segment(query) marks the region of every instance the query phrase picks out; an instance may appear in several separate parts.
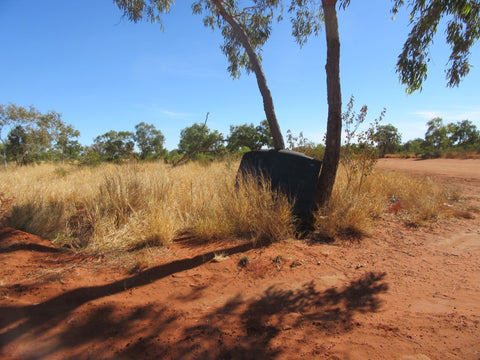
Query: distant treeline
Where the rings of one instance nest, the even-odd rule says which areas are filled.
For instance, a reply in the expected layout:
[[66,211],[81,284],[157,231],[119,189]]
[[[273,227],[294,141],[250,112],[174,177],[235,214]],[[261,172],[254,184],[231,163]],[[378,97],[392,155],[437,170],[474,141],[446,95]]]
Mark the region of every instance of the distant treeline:
[[[174,164],[179,164],[191,160],[210,161],[216,159],[240,155],[248,151],[272,147],[273,140],[266,119],[259,124],[230,125],[230,132],[227,137],[216,130],[209,129],[206,123],[196,123],[181,130],[179,143],[177,149],[169,151],[164,148],[165,136],[154,125],[141,122],[134,126],[134,131],[120,131],[112,130],[96,137],[91,145],[83,146],[77,141],[81,133],[71,125],[65,123],[59,113],[52,111],[43,114],[33,107],[25,107],[9,104],[0,106],[0,151],[5,167],[9,163],[21,165],[45,161],[72,162],[88,165],[95,165],[104,162],[122,162],[128,160],[162,160]],[[345,144],[352,152],[361,151],[366,147],[374,149],[380,158],[388,154],[402,154],[408,156],[440,157],[452,153],[480,153],[480,132],[471,121],[466,120],[455,123],[444,124],[441,118],[434,118],[427,123],[427,131],[424,138],[419,138],[402,143],[398,129],[392,125],[383,125],[375,124],[367,138],[358,142]],[[319,159],[323,158],[324,146],[310,141],[301,133],[297,136],[287,131],[287,147]]]

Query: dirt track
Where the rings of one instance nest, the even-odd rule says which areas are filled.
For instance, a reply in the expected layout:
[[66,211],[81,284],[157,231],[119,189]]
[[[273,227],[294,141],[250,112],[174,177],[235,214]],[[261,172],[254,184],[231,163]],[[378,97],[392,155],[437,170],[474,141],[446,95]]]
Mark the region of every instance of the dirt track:
[[378,168],[391,170],[402,171],[423,175],[430,175],[452,179],[456,179],[461,182],[468,181],[473,182],[480,181],[480,160],[464,159],[466,160],[446,159],[431,159],[427,160],[417,159],[380,159],[377,164]]
[[[201,245],[193,239],[180,239],[168,248],[131,256],[94,258],[61,252],[46,241],[34,236],[10,229],[0,230],[0,358],[9,359],[354,359],[480,359],[480,226],[477,214],[475,219],[455,219],[443,222],[430,229],[408,229],[392,214],[379,221],[377,234],[359,243],[329,245],[294,241],[259,247],[223,241]],[[438,177],[445,181],[458,183],[465,188],[465,204],[479,205],[480,160],[381,160],[377,167]],[[228,260],[212,262],[214,253],[228,253]],[[245,269],[237,265],[246,254],[252,261]]]

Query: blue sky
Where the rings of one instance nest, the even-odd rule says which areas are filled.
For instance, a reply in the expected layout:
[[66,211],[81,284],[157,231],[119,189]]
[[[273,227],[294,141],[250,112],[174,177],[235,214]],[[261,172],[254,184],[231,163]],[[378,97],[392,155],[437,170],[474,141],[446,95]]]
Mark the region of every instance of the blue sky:
[[[166,147],[171,150],[177,146],[181,129],[203,120],[209,111],[208,126],[227,135],[231,124],[258,123],[265,118],[261,97],[254,76],[245,74],[238,80],[232,80],[227,71],[227,61],[219,48],[222,41],[220,34],[204,27],[200,16],[191,14],[190,1],[180,0],[165,17],[163,34],[158,24],[144,23],[134,24],[125,19],[111,0],[0,0],[0,104],[32,105],[42,112],[54,110],[62,114],[62,118],[81,132],[80,142],[85,145],[91,144],[94,138],[110,130],[134,130],[134,126],[142,121],[155,125],[166,137]],[[458,88],[447,88],[444,69],[448,59],[448,49],[441,29],[434,44],[428,77],[422,92],[407,96],[395,72],[396,59],[408,34],[408,15],[404,9],[393,22],[389,10],[392,2],[383,0],[356,1],[348,9],[339,11],[342,93],[345,105],[352,94],[356,97],[356,110],[365,104],[369,106],[369,117],[372,121],[386,107],[385,124],[391,123],[399,129],[404,141],[425,135],[427,121],[439,115],[446,123],[469,119],[480,128],[480,51],[478,42],[473,49],[471,58],[472,70]],[[278,119],[284,136],[289,128],[295,135],[301,131],[310,141],[321,142],[326,128],[327,109],[325,72],[326,50],[323,32],[300,49],[290,35],[290,26],[287,20],[275,26],[270,40],[264,48],[264,71],[273,96]]]

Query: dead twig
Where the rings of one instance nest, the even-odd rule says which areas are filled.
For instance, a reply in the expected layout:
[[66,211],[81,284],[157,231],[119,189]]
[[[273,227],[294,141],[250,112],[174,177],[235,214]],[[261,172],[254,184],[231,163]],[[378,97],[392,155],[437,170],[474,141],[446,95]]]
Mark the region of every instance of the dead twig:
[[403,250],[396,249],[392,249],[392,250],[403,253],[409,256],[414,257],[416,256],[411,253]]
[[172,277],[177,278],[184,278],[189,277],[200,276],[200,274],[196,273],[197,274],[187,275],[180,275],[172,274]]
[[423,346],[421,343],[406,336],[404,336],[394,331],[393,333],[397,336],[401,338],[414,343],[420,346],[420,347],[424,347]]

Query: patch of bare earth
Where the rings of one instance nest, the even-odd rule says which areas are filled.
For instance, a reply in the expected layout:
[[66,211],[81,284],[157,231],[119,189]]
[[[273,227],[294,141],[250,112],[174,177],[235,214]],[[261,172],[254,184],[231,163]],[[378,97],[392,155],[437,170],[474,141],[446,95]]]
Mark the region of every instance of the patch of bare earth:
[[[40,238],[9,228],[0,229],[0,357],[4,359],[311,359],[480,359],[480,226],[478,217],[445,220],[429,228],[408,229],[395,214],[385,214],[378,224],[375,235],[360,242],[325,244],[293,241],[261,246],[225,241],[203,244],[188,238],[180,239],[168,247],[122,256],[91,257],[63,252]],[[422,160],[381,160],[377,167],[436,177],[443,181],[457,183],[464,188],[464,205],[479,207],[480,160]]]

